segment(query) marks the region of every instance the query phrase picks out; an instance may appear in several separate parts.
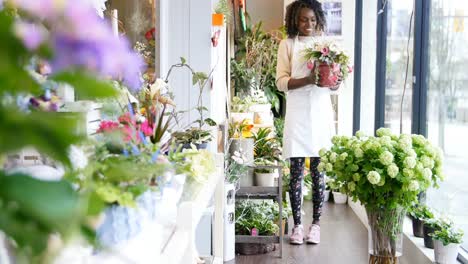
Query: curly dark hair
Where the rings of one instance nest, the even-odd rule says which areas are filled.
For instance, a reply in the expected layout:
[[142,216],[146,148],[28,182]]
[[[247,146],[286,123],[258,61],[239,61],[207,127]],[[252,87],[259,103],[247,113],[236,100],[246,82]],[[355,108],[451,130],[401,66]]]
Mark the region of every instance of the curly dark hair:
[[315,0],[296,0],[287,6],[285,21],[286,28],[288,37],[292,37],[297,36],[299,32],[297,26],[298,19],[300,12],[301,8],[308,8],[313,10],[317,19],[317,23],[316,30],[324,31],[326,26],[326,22],[325,15],[322,5],[319,1]]

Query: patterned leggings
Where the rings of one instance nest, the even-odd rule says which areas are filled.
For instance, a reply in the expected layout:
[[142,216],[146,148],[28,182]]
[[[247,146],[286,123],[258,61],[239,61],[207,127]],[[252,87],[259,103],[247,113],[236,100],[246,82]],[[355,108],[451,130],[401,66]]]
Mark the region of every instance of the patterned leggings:
[[[291,205],[293,213],[294,225],[301,225],[301,210],[302,188],[302,184],[304,173],[304,164],[305,158],[290,158],[290,189],[289,193],[290,197]],[[319,221],[321,215],[324,197],[323,193],[325,189],[324,178],[322,174],[320,174],[317,168],[320,162],[320,158],[316,157],[310,157],[310,171],[313,183],[313,220]]]

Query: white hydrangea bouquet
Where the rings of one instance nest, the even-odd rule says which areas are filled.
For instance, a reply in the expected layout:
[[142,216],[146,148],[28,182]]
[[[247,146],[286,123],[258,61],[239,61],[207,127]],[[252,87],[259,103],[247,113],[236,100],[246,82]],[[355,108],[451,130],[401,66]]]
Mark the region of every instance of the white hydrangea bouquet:
[[354,137],[336,136],[332,138],[333,146],[328,151],[323,148],[320,152],[321,162],[319,166],[319,170],[326,173],[330,178],[343,184],[340,191],[347,194],[355,200],[359,199],[363,205],[372,207],[387,206],[393,207],[399,205],[407,208],[417,201],[417,194],[432,186],[437,187],[437,183],[443,179],[442,166],[442,154],[439,148],[434,147],[423,135],[393,135],[388,128],[377,129],[377,137],[366,135],[359,130]]
[[340,192],[348,194],[354,201],[358,200],[365,206],[369,223],[369,263],[397,263],[397,259],[402,253],[402,224],[406,210],[417,201],[418,194],[431,186],[438,187],[438,182],[443,180],[442,165],[442,154],[441,150],[431,145],[427,139],[420,135],[393,135],[388,128],[377,129],[376,136],[368,136],[358,131],[354,137],[336,136],[331,139],[333,144],[330,150],[321,149],[320,153],[321,161],[319,165],[319,170],[326,173],[328,177],[340,184]]

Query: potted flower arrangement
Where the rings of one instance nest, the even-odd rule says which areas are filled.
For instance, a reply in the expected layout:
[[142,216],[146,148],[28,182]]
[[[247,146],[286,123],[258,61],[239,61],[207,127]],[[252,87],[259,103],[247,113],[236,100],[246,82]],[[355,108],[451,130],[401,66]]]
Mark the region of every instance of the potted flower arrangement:
[[336,136],[332,138],[332,146],[330,150],[321,149],[320,153],[321,161],[318,170],[326,172],[329,177],[344,184],[341,189],[355,201],[359,200],[366,208],[370,228],[369,239],[370,263],[396,263],[402,252],[402,222],[406,210],[416,203],[418,194],[431,186],[435,186],[443,179],[442,168],[442,153],[421,135],[393,135],[389,129],[381,128],[376,131],[377,136],[368,136],[359,130],[354,137],[342,136]]
[[307,62],[307,66],[314,74],[319,86],[324,87],[332,87],[336,86],[337,82],[340,77],[346,79],[348,75],[353,70],[350,64],[350,60],[348,55],[333,42],[325,41],[313,43],[313,46],[306,48],[303,53]]
[[458,230],[454,229],[453,224],[445,226],[439,230],[436,231],[431,235],[434,240],[434,246],[435,262],[438,263],[445,264],[456,263],[460,244],[464,241],[462,241],[464,233],[461,229]]
[[278,174],[277,170],[269,168],[267,167],[277,165],[277,163],[281,161],[281,146],[279,142],[275,138],[270,136],[272,130],[268,128],[261,128],[258,132],[254,134],[255,145],[254,150],[255,165],[260,167],[255,169],[256,181],[258,186],[274,186],[274,180]]
[[417,237],[424,237],[423,228],[425,221],[429,220],[434,218],[434,214],[431,209],[431,208],[425,205],[421,205],[417,204],[419,205],[414,206],[409,210],[409,214],[412,220],[413,232],[414,236]]
[[434,249],[434,241],[432,237],[432,234],[436,231],[441,230],[448,227],[448,226],[452,225],[451,221],[445,218],[437,217],[431,217],[433,218],[428,218],[424,221],[423,228],[423,233],[424,243],[425,247],[432,249]]

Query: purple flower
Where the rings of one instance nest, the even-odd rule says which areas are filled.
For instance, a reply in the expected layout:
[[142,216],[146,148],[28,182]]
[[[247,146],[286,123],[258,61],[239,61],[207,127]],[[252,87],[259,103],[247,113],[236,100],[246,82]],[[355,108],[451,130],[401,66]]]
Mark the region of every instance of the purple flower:
[[40,46],[47,38],[47,32],[42,26],[31,23],[21,21],[17,21],[15,25],[15,29],[14,30],[16,34],[23,42],[26,47],[30,50],[34,50]]
[[[139,89],[141,85],[140,72],[145,70],[143,67],[144,63],[143,59],[132,49],[128,40],[124,38],[116,38],[113,34],[111,27],[106,21],[101,19],[96,13],[95,9],[86,1],[78,1],[64,0],[60,1],[54,0],[14,0],[17,6],[25,10],[31,14],[43,19],[50,30],[50,44],[54,51],[54,57],[52,61],[52,70],[56,72],[73,68],[77,66],[99,74],[103,77],[111,77],[117,79],[121,78],[127,86],[133,89]],[[26,46],[28,45],[23,37]]]

